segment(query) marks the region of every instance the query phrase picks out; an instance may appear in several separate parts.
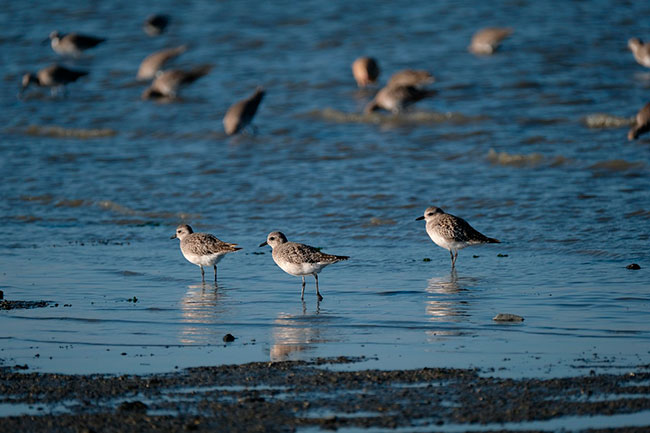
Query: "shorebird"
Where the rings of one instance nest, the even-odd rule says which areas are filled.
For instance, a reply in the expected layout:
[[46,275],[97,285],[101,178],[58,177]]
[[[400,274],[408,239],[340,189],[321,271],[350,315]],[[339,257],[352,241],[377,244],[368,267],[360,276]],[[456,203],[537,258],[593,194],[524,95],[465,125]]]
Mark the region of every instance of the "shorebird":
[[161,50],[153,53],[148,56],[141,62],[137,75],[137,80],[148,80],[153,79],[158,71],[162,70],[165,63],[185,52],[187,49],[187,45],[182,45],[177,47]]
[[50,39],[52,49],[57,53],[63,55],[79,56],[85,50],[92,48],[105,41],[107,39],[75,33],[62,34],[57,31],[52,31],[49,36],[49,41]]
[[637,38],[631,38],[628,42],[628,47],[632,52],[636,61],[641,65],[650,68],[650,43],[643,43],[643,41]]
[[305,281],[305,275],[313,275],[316,283],[316,291],[319,301],[323,299],[319,291],[318,273],[326,266],[340,261],[349,259],[349,256],[341,256],[326,254],[313,247],[303,244],[292,242],[288,242],[286,236],[280,232],[271,232],[267,237],[266,241],[260,244],[260,247],[267,245],[271,246],[273,260],[282,270],[291,275],[302,277],[302,284],[301,299],[304,299]]
[[647,103],[637,114],[635,120],[635,125],[629,130],[628,135],[628,140],[635,140],[641,135],[649,131],[650,131],[650,103]]
[[471,53],[482,55],[488,55],[492,54],[496,51],[503,40],[513,33],[513,28],[504,28],[488,27],[478,31],[473,35],[470,46],[468,48]]
[[423,89],[413,86],[389,86],[387,85],[379,91],[373,99],[365,107],[364,112],[367,114],[380,109],[390,111],[396,114],[418,101],[436,93],[431,90]]
[[388,87],[403,86],[423,87],[424,86],[435,82],[435,79],[432,74],[425,70],[420,70],[406,69],[394,73],[390,78],[387,84]]
[[203,282],[205,282],[203,266],[214,266],[215,285],[217,281],[217,264],[226,254],[240,250],[237,244],[224,242],[220,240],[211,234],[205,233],[194,233],[192,229],[189,225],[182,224],[177,227],[176,232],[170,239],[178,238],[180,241],[180,248],[183,255],[188,261],[200,267]]
[[443,248],[449,251],[451,256],[452,268],[455,268],[455,263],[460,249],[473,245],[487,243],[501,243],[496,239],[487,237],[479,232],[463,219],[459,217],[446,213],[440,208],[431,206],[426,209],[423,216],[416,218],[416,220],[426,220],[426,229],[427,233],[434,243]]
[[163,71],[159,71],[151,85],[142,93],[142,99],[170,98],[176,98],[180,87],[191,83],[205,75],[212,69],[212,66],[204,65],[195,68],[189,71],[185,71],[176,69]]
[[370,57],[360,57],[355,60],[352,65],[352,70],[354,78],[357,83],[358,87],[365,87],[376,82],[380,72],[379,67],[375,59]]
[[88,72],[84,71],[72,70],[62,66],[55,64],[42,69],[35,73],[28,73],[22,76],[22,87],[20,93],[21,95],[31,83],[43,87],[50,87],[52,94],[56,93],[58,89],[88,74]]
[[223,119],[224,129],[227,135],[232,135],[237,133],[250,124],[265,94],[263,87],[258,87],[253,95],[252,95],[247,98],[237,102],[230,107]]
[[143,28],[145,32],[150,36],[157,36],[163,33],[169,23],[170,19],[169,15],[160,14],[156,14],[148,17],[145,21]]

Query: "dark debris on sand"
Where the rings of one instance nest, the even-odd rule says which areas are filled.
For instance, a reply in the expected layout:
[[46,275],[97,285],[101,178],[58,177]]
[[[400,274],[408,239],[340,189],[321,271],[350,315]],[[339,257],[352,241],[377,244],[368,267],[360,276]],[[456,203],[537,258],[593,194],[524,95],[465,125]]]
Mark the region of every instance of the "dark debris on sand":
[[7,300],[0,300],[0,310],[28,309],[37,308],[43,308],[48,306],[51,303],[47,301],[25,301],[13,300],[15,301]]
[[[547,379],[508,379],[481,377],[476,370],[435,368],[400,370],[333,371],[326,368],[330,364],[355,362],[355,359],[341,358],[312,360],[191,368],[173,373],[144,376],[72,375],[25,373],[6,367],[0,369],[0,403],[25,403],[44,407],[43,415],[27,415],[2,418],[3,431],[29,431],[112,432],[130,431],[155,432],[199,431],[258,432],[292,432],[304,427],[318,427],[323,429],[356,428],[407,428],[416,426],[438,430],[447,424],[483,424],[558,419],[567,416],[612,415],[650,410],[650,374],[642,367],[635,373]],[[648,431],[649,424],[642,428],[623,427],[615,429],[589,430],[594,433]],[[65,410],[56,410],[56,403],[66,401]]]

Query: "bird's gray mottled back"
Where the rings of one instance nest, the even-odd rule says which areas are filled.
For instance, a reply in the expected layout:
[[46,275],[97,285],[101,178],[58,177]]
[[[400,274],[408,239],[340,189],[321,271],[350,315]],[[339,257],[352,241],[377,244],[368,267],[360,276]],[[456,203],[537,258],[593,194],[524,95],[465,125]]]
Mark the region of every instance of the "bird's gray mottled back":
[[189,225],[182,224],[177,227],[175,235],[171,238],[177,237],[180,241],[180,245],[183,252],[199,255],[219,254],[220,253],[233,252],[241,249],[233,243],[224,242],[220,240],[213,235],[206,233],[195,233]]
[[489,238],[475,229],[465,220],[457,216],[446,213],[439,207],[432,206],[425,209],[424,218],[426,222],[426,228],[427,232],[434,232],[440,236],[451,241],[471,244],[478,243],[500,243],[495,239]]
[[282,232],[271,232],[267,237],[266,243],[272,247],[273,251],[272,253],[274,258],[291,263],[327,263],[329,264],[348,259],[348,256],[339,256],[323,253],[316,248],[301,243],[289,242],[286,237]]

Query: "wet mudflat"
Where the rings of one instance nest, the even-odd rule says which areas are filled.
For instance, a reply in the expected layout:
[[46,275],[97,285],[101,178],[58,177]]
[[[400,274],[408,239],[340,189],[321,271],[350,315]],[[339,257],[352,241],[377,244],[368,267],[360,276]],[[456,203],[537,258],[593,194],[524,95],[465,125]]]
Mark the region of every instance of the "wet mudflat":
[[348,431],[383,431],[388,428],[400,431],[555,431],[579,421],[583,431],[641,432],[650,417],[650,366],[640,366],[626,373],[545,379],[512,379],[494,378],[476,369],[430,368],[407,370],[374,370],[342,371],[335,368],[342,365],[354,366],[361,359],[339,358],[308,361],[261,362],[238,365],[192,368],[172,373],[153,375],[69,375],[20,372],[10,367],[0,369],[0,411],[6,431],[73,431],[77,432],[144,431],[317,431],[322,429]]

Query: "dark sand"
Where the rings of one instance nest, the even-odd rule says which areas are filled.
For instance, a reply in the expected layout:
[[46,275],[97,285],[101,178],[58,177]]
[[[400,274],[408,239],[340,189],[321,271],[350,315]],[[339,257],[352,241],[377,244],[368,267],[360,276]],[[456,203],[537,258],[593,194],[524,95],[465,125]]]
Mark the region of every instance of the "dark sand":
[[[13,416],[1,418],[2,431],[139,432],[215,431],[232,432],[289,432],[304,428],[334,430],[354,427],[388,429],[399,427],[404,431],[417,427],[422,431],[443,431],[448,424],[474,424],[470,428],[483,424],[557,419],[560,430],[562,417],[575,416],[629,414],[650,409],[650,374],[647,366],[637,367],[637,372],[620,375],[591,375],[568,378],[542,379],[507,379],[483,377],[475,370],[445,369],[334,371],[327,368],[334,364],[352,363],[356,360],[342,357],[335,359],[318,359],[312,362],[280,362],[193,368],[172,373],[143,376],[72,375],[28,373],[15,367],[0,367],[0,398],[2,403],[29,404],[34,412],[42,407],[42,415]],[[584,431],[645,432],[650,430],[650,418],[646,426]],[[499,427],[491,431],[508,431]]]

